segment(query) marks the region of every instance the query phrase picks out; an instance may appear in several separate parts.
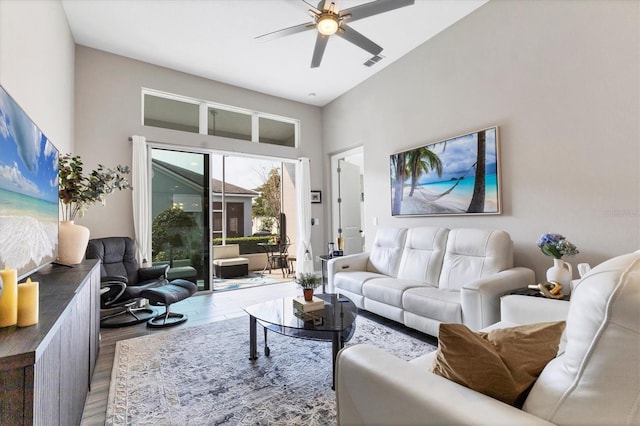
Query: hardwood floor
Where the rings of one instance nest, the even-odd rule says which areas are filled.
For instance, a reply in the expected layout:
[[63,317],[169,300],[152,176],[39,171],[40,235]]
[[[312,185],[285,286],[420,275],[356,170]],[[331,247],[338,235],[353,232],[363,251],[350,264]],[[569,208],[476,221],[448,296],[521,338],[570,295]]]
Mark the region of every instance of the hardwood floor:
[[106,412],[111,374],[117,341],[155,333],[161,333],[187,327],[191,327],[245,315],[243,308],[249,305],[281,297],[301,295],[301,291],[293,281],[256,287],[223,292],[212,292],[196,295],[175,304],[170,308],[175,312],[186,313],[189,318],[186,323],[165,329],[148,329],[144,323],[134,326],[112,329],[101,329],[100,351],[91,384],[91,388],[86,401],[81,425],[105,425]]

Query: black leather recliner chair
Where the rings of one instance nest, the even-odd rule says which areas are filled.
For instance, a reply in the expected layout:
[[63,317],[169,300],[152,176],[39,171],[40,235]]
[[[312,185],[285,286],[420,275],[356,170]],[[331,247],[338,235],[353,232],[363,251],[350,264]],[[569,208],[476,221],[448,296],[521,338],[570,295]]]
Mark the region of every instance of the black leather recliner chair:
[[136,253],[135,242],[129,237],[109,237],[90,240],[86,252],[86,259],[99,259],[101,263],[101,327],[107,328],[133,325],[145,322],[154,317],[156,313],[153,309],[136,307],[143,291],[147,289],[168,285],[167,276],[169,264],[149,267],[140,267],[136,259]]

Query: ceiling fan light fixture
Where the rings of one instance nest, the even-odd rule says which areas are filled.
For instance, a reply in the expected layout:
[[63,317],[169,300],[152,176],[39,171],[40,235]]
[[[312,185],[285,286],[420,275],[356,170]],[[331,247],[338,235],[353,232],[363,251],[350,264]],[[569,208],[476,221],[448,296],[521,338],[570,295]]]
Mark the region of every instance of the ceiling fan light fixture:
[[368,52],[374,56],[365,63],[366,66],[372,66],[383,58],[379,55],[383,48],[350,26],[352,22],[391,11],[397,9],[414,4],[416,0],[374,0],[341,10],[336,7],[336,1],[326,0],[320,0],[316,8],[310,2],[314,0],[301,0],[311,7],[307,12],[314,18],[311,22],[300,24],[262,35],[255,38],[265,40],[299,33],[315,29],[318,33],[315,38],[316,40],[310,66],[315,69],[320,66],[329,38],[333,35],[338,35],[346,41]]
[[328,36],[335,34],[337,32],[339,25],[338,16],[334,14],[330,13],[323,13],[318,17],[317,24],[317,29],[319,33]]

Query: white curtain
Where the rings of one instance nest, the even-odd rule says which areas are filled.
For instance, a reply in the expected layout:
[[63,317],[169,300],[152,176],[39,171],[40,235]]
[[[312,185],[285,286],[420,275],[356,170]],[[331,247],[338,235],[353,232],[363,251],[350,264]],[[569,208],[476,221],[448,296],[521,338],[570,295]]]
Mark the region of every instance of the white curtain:
[[301,273],[309,273],[314,272],[313,254],[311,244],[311,199],[309,158],[299,158],[296,167],[296,184],[298,227],[296,247],[297,270]]
[[132,194],[134,227],[138,261],[142,265],[151,264],[151,251],[150,194],[148,164],[148,151],[145,137],[141,136],[132,136],[132,183],[133,189]]

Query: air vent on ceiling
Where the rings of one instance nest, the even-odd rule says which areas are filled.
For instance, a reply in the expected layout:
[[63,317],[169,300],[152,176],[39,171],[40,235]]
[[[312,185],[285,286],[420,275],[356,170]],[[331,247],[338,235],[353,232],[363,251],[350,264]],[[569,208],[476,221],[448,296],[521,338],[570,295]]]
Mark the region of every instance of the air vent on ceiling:
[[368,60],[364,63],[365,66],[370,67],[374,65],[380,61],[383,57],[379,55],[374,55]]

